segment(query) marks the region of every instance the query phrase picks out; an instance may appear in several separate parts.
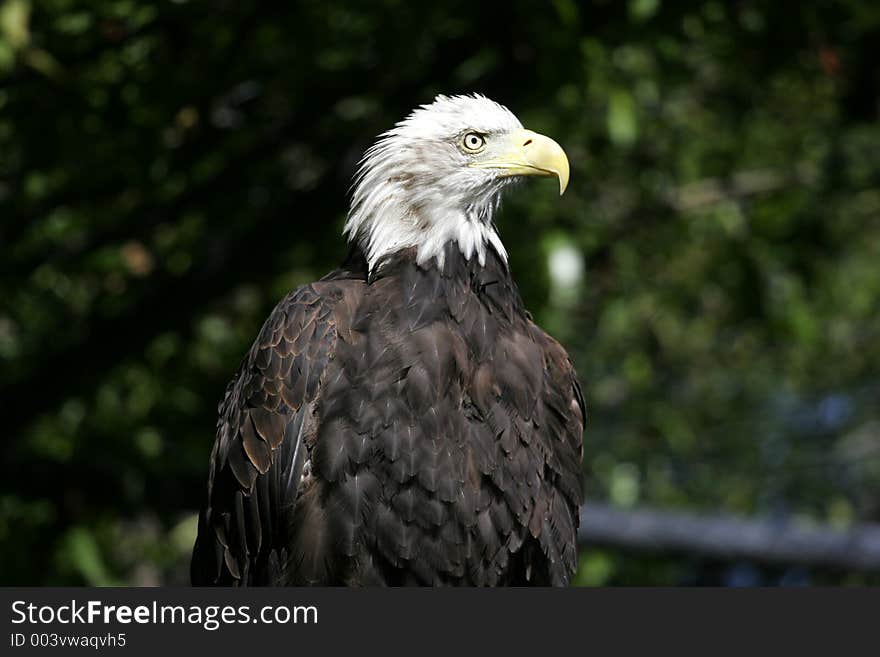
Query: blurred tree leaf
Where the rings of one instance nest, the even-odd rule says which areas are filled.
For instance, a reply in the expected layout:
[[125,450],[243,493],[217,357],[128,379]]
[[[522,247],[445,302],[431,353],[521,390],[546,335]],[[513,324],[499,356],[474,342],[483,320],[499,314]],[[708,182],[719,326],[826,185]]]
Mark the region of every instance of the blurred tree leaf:
[[623,146],[628,146],[634,143],[638,135],[638,126],[634,99],[627,91],[617,90],[610,95],[608,103],[607,124],[609,136],[614,143]]

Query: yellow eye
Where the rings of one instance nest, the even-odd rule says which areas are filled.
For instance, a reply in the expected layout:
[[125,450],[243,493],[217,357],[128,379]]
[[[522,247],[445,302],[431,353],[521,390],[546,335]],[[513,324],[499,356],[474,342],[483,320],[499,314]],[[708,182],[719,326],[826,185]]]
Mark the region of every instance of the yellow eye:
[[462,144],[465,150],[471,152],[477,152],[483,149],[486,143],[484,136],[475,132],[469,132],[463,137]]

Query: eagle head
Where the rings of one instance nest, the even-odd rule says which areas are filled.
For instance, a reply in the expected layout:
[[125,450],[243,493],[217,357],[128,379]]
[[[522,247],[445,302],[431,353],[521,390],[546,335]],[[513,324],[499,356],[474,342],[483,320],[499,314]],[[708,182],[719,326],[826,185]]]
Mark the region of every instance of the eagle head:
[[438,267],[443,267],[447,243],[455,241],[466,260],[475,257],[484,265],[487,248],[491,248],[506,262],[507,255],[494,226],[493,218],[499,204],[501,191],[510,183],[525,176],[557,176],[561,195],[568,184],[569,164],[563,149],[549,137],[525,129],[513,113],[505,107],[481,95],[439,96],[430,104],[423,105],[382,135],[363,157],[354,183],[351,207],[345,229],[346,235],[360,246],[371,270],[386,256],[403,249],[414,248],[419,265],[436,258]]

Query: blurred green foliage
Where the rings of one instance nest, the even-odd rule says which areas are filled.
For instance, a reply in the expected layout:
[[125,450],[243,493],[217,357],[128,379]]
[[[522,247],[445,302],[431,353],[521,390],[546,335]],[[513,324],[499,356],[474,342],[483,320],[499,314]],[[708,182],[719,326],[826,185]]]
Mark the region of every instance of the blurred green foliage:
[[[631,0],[627,2],[340,2],[0,0],[0,384],[4,437],[0,454],[0,582],[55,584],[184,583],[197,506],[202,503],[217,400],[268,312],[286,290],[328,272],[346,253],[340,234],[355,162],[377,134],[434,94],[480,91],[510,106],[526,125],[556,137],[570,154],[573,183],[560,201],[550,185],[530,184],[510,195],[499,224],[527,305],[573,353],[589,404],[585,468],[588,496],[623,506],[642,504],[761,515],[781,515],[837,525],[880,520],[880,101],[880,5],[853,1],[803,3]],[[634,555],[605,550],[583,553],[578,584],[869,582],[868,575],[707,563],[682,555]]]

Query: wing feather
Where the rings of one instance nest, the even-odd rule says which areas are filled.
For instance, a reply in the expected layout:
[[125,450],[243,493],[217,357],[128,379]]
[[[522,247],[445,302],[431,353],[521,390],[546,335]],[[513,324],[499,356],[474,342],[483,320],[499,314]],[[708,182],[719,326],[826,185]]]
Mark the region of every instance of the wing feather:
[[[191,567],[192,583],[199,585],[226,585],[273,584],[284,580],[295,511],[304,469],[311,447],[308,442],[317,434],[317,420],[313,410],[321,388],[324,371],[335,350],[337,338],[337,320],[334,314],[335,303],[343,296],[344,280],[331,283],[317,283],[299,288],[281,301],[267,320],[221,403],[215,447],[212,456],[207,503],[202,511]],[[345,321],[351,315],[349,299]]]

